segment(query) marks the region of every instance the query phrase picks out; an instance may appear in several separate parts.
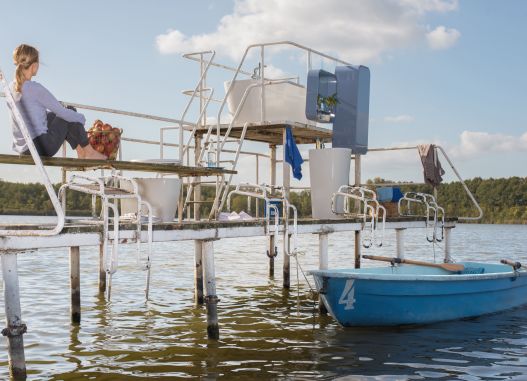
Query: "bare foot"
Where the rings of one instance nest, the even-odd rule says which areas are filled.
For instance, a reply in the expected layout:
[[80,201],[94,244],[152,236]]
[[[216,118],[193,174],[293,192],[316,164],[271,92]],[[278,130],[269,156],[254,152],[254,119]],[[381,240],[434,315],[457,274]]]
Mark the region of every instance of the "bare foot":
[[76,149],[77,154],[79,159],[84,159],[85,157],[85,151],[79,144]]
[[89,145],[83,148],[83,157],[81,158],[87,159],[102,160],[106,160],[107,156],[95,150]]

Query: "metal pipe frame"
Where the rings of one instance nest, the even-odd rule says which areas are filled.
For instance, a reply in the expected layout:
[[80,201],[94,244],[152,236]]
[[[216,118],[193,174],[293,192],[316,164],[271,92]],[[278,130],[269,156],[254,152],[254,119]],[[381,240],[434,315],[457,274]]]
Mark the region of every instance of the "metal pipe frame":
[[[265,203],[266,213],[265,212],[266,230],[267,234],[270,235],[271,229],[270,230],[271,208],[274,212],[274,236],[275,242],[277,242],[279,230],[279,211],[276,205],[271,204],[272,201],[278,201],[282,202],[282,199],[273,198],[269,198],[267,195],[268,190],[271,191],[269,187],[264,184],[260,185],[248,183],[241,183],[236,186],[235,190],[228,193],[227,198],[227,208],[230,212],[231,208],[231,199],[234,194],[245,196],[258,199],[262,199]],[[249,187],[254,189],[255,191],[251,192],[241,190],[241,187]],[[256,192],[260,191],[261,193]]]
[[8,85],[5,76],[0,68],[0,83],[4,90],[8,106],[13,114],[16,123],[21,131],[36,166],[39,172],[51,202],[57,215],[57,221],[56,225],[53,229],[45,230],[0,230],[0,236],[50,236],[59,234],[63,229],[65,221],[65,215],[58,197],[49,178],[34,144],[26,124],[20,112],[17,107],[12,93]]
[[[380,248],[383,243],[386,219],[386,209],[377,201],[375,192],[367,188],[358,186],[342,185],[332,196],[331,204],[333,213],[349,216],[355,216],[363,219],[363,231],[367,226],[369,231],[369,235],[363,234],[361,241],[362,245],[366,248],[370,247],[374,244]],[[337,196],[344,198],[344,212],[342,213],[336,210]],[[381,237],[378,243],[375,234],[379,225],[379,218],[382,214],[382,218],[381,225],[382,226]],[[349,200],[353,200],[358,203],[358,213],[350,210],[350,204]],[[367,218],[368,216],[372,217],[369,224]],[[375,206],[370,205],[372,202]]]
[[[426,211],[425,215],[426,219],[425,223],[426,231],[426,237],[429,242],[441,242],[444,236],[445,216],[444,209],[437,204],[435,197],[429,194],[417,192],[406,192],[402,198],[398,202],[398,211],[400,215],[413,216],[418,216],[417,214],[413,214],[411,207],[412,203],[423,205]],[[438,221],[438,217],[441,213],[441,227],[440,225],[441,236],[437,235]],[[402,206],[405,201],[406,203],[406,213]],[[432,233],[430,236],[429,229],[432,228]]]

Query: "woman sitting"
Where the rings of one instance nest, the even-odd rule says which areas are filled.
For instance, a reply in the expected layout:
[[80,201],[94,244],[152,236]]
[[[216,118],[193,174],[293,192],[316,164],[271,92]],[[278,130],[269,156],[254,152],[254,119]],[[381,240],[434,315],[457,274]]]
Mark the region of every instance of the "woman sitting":
[[[51,93],[42,85],[30,79],[38,74],[39,64],[39,53],[37,49],[28,45],[22,44],[15,49],[13,55],[14,62],[16,66],[15,79],[11,85],[11,90],[15,96],[15,100],[17,107],[20,111],[39,155],[51,157],[55,155],[66,140],[75,151],[80,159],[106,159],[106,156],[94,150],[89,143],[87,134],[84,128],[85,118],[83,114],[76,112],[76,110],[63,107]],[[13,135],[13,149],[20,154],[30,155],[29,149],[12,113],[11,120]]]

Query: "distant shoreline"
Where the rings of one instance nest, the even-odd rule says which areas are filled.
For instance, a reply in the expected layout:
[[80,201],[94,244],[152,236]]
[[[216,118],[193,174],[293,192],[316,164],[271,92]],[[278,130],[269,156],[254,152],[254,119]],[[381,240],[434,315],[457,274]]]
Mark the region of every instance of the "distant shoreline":
[[[488,179],[476,178],[464,181],[473,194],[484,212],[482,220],[477,221],[466,221],[462,223],[477,224],[510,224],[527,225],[527,177],[512,177],[497,179]],[[44,186],[37,183],[14,183],[0,180],[0,215],[22,215],[51,216],[55,215],[53,206]],[[444,207],[446,216],[468,217],[478,215],[477,210],[466,194],[461,182],[452,182],[439,185],[439,193],[438,204]],[[67,192],[67,207],[68,215],[83,216],[91,216],[91,196],[77,192]],[[309,218],[311,214],[311,199],[309,191],[296,192],[292,191],[288,200],[297,207],[299,218]],[[234,196],[231,203],[233,211],[247,210],[247,199],[242,196]],[[432,193],[431,186],[417,185],[400,185],[402,192],[412,191]],[[203,188],[202,193],[202,200],[212,200],[214,196],[214,188]],[[368,182],[382,185],[383,182],[393,183],[393,181],[376,178]],[[207,215],[211,207],[205,204],[201,208],[202,215]],[[260,203],[261,215],[263,215],[263,203]],[[55,192],[61,184],[54,184]]]

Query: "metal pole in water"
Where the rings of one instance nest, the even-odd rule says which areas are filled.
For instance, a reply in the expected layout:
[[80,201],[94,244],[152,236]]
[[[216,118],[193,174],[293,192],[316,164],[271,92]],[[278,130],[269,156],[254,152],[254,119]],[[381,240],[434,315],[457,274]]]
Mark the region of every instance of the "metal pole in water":
[[100,293],[104,294],[106,290],[106,275],[104,253],[104,244],[100,244],[99,247],[99,282],[98,280],[99,293]]
[[[276,253],[276,244],[274,235],[270,235],[269,240],[268,251],[267,251],[269,259],[269,277],[272,278],[274,277],[274,261]],[[276,145],[270,145],[270,183],[271,187],[276,186]]]
[[206,241],[202,241],[203,269],[204,282],[206,295],[205,300],[207,311],[207,334],[209,339],[219,340],[219,329],[217,307],[218,300],[216,292],[214,258],[213,245],[213,240],[208,240]]
[[[354,239],[355,253],[355,268],[360,268],[361,264],[361,234],[360,230],[356,230],[354,235],[355,241]],[[359,154],[355,154],[354,167],[354,178],[355,186],[360,186],[361,182],[361,157]]]
[[397,228],[395,229],[396,239],[396,257],[399,258],[404,259],[404,233],[406,229],[404,228]]
[[450,263],[452,262],[451,253],[451,231],[453,227],[446,227],[444,230],[444,263]]
[[[290,251],[290,242],[291,236],[288,232],[288,212],[287,208],[283,207],[283,216],[284,234],[283,243],[284,247],[283,266],[283,288],[288,289],[290,288],[290,258],[288,254]],[[283,192],[285,198],[289,199],[290,183],[290,165],[285,161],[286,142],[287,138],[286,129],[283,130],[282,158],[283,186]]]
[[17,265],[17,253],[3,253],[1,257],[4,288],[4,295],[6,322],[7,327],[2,330],[2,335],[7,337],[8,341],[8,346],[9,368],[11,377],[15,380],[25,380],[27,376],[26,369],[23,340],[23,335],[27,329],[26,325],[22,323]]
[[[328,233],[322,233],[318,234],[319,238],[319,269],[324,270],[328,269]],[[328,313],[327,307],[325,305],[321,297],[319,295],[319,313],[324,315]]]
[[202,251],[202,241],[195,240],[195,259],[194,278],[194,282],[195,290],[194,297],[196,306],[200,306],[204,304],[203,289],[203,274]]
[[[200,183],[201,181],[201,177],[194,178],[195,183],[194,190],[194,220],[198,222],[201,218],[200,208],[201,194],[201,187]],[[201,138],[197,134],[195,137],[195,166],[199,166],[199,158],[201,154]]]
[[74,246],[69,249],[70,259],[70,279],[71,301],[71,320],[72,324],[79,324],[81,320],[81,303],[80,280],[80,249],[78,246]]

